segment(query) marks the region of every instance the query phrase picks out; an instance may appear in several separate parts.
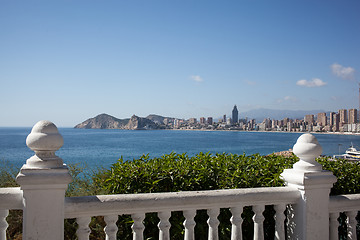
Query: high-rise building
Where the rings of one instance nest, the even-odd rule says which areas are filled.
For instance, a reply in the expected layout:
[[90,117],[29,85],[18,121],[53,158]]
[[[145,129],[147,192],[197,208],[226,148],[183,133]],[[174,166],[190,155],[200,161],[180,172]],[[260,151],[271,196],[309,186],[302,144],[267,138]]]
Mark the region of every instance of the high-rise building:
[[327,117],[325,112],[321,112],[323,113],[318,113],[317,116],[317,121],[318,125],[323,126],[323,127],[327,125]]
[[353,124],[357,123],[357,109],[349,109],[348,118],[348,122],[349,124]]
[[348,123],[348,121],[347,110],[345,109],[340,109],[339,112],[339,126],[341,127],[346,124]]
[[333,123],[332,130],[332,131],[337,132],[339,131],[339,129],[340,115],[337,113],[336,112],[333,116],[333,120],[332,125]]
[[213,118],[212,117],[208,117],[207,119],[207,123],[210,125],[214,124],[213,123]]
[[311,125],[315,124],[314,123],[314,115],[310,114],[311,115],[305,115],[305,116],[304,120],[306,124]]
[[197,123],[197,119],[195,118],[190,118],[189,121],[190,124],[196,124]]
[[238,122],[238,113],[237,106],[235,105],[232,111],[232,123],[235,124]]
[[203,117],[201,117],[200,120],[200,124],[206,124],[206,119]]

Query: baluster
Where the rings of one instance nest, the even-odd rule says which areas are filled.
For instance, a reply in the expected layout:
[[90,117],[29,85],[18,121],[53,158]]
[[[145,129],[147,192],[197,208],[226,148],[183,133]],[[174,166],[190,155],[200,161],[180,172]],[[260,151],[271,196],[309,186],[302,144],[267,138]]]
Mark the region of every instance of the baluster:
[[76,219],[78,225],[78,229],[77,229],[76,233],[79,240],[88,240],[89,238],[90,232],[91,234],[91,229],[89,228],[89,224],[91,221],[91,217],[80,217]]
[[348,240],[355,240],[357,239],[356,232],[356,227],[357,223],[356,216],[358,212],[356,211],[347,211],[346,213],[347,217],[347,221],[346,219],[347,225],[347,234]]
[[276,211],[275,216],[275,240],[285,240],[285,225],[284,227],[285,216],[284,212],[286,209],[286,205],[284,204],[279,204],[274,206],[274,210]]
[[255,213],[253,217],[254,227],[254,240],[259,240],[264,239],[263,226],[263,222],[265,218],[264,218],[263,214],[262,214],[265,209],[265,206],[263,205],[255,205],[257,206],[253,206],[252,208],[254,212]]
[[106,224],[104,231],[106,235],[106,240],[116,240],[116,236],[118,229],[116,223],[118,219],[118,215],[107,215],[109,216],[104,216],[104,220]]
[[329,232],[330,236],[330,240],[338,240],[338,231],[339,223],[338,221],[339,213],[337,212],[333,213],[330,213],[330,217],[329,222],[330,227]]
[[196,210],[186,210],[182,212],[185,218],[185,220],[183,224],[185,228],[185,233],[184,240],[193,240],[195,239],[194,228],[196,224],[196,223],[194,220],[194,218],[196,214]]
[[242,240],[242,224],[243,220],[241,216],[241,215],[243,211],[243,206],[239,206],[230,208],[232,215],[230,221],[232,224],[231,236],[231,240]]
[[208,232],[208,239],[211,240],[218,240],[218,228],[219,222],[218,218],[217,218],[220,212],[220,209],[218,208],[214,208],[216,209],[209,209],[208,208],[207,213],[209,217],[209,218],[207,221],[209,227]]
[[137,214],[132,214],[131,216],[134,221],[133,226],[132,224],[133,236],[133,240],[143,240],[143,232],[145,228],[143,221],[145,217],[145,213],[135,213]]
[[165,211],[167,212],[160,212],[159,211],[158,216],[160,220],[158,224],[159,232],[159,240],[169,240],[170,238],[169,230],[171,226],[171,225],[169,221],[170,215],[171,217],[171,212],[169,211]]
[[9,211],[7,210],[5,210],[1,209],[0,212],[0,240],[6,240],[6,230],[8,226],[8,224],[6,220],[6,218],[8,215]]

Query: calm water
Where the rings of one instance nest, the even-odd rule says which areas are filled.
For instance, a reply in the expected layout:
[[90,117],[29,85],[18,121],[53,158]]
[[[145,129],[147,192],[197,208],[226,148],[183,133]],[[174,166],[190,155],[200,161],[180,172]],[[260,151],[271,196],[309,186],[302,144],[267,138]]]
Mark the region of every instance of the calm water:
[[[186,152],[188,155],[192,156],[200,152],[222,153],[223,152],[241,154],[245,153],[248,155],[256,153],[265,154],[287,150],[293,146],[301,133],[245,132],[213,131],[178,131],[164,130],[142,131],[113,130],[83,129],[62,128],[58,129],[64,138],[64,146],[56,153],[67,163],[84,163],[90,168],[94,166],[99,166],[108,167],[121,157],[127,160],[131,160],[139,157],[143,154],[149,154],[152,158],[173,152],[180,153]],[[33,155],[32,151],[28,149],[25,143],[26,136],[30,133],[31,128],[0,128],[0,160],[0,164],[6,164],[10,163],[18,167],[22,166],[29,157]],[[329,155],[338,154],[344,152],[351,142],[356,146],[360,146],[360,135],[342,135],[314,134],[322,146],[324,155]]]

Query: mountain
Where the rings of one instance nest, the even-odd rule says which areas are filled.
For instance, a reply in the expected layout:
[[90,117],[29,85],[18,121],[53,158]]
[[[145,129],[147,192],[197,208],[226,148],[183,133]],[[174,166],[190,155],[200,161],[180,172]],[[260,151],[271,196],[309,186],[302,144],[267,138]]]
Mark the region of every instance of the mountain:
[[149,119],[136,116],[137,115],[133,115],[123,129],[135,130],[148,129],[158,129],[159,127],[159,125],[153,121]]
[[79,124],[78,124],[73,128],[77,128],[96,129],[122,129],[129,121],[129,119],[119,119],[114,117],[107,114],[101,114],[93,118],[88,119],[85,121]]
[[316,113],[325,112],[324,110],[278,110],[270,109],[258,108],[260,109],[249,110],[251,111],[243,112],[239,113],[239,118],[243,120],[246,116],[249,119],[256,119],[256,122],[261,122],[266,118],[281,120],[285,118],[296,119],[304,119],[305,115],[312,114],[316,116],[318,114]]
[[160,126],[150,119],[138,117],[139,116],[134,115],[129,119],[119,119],[114,117],[107,114],[101,114],[93,118],[88,119],[85,121],[77,125],[73,128],[99,129],[126,129],[130,130],[151,129],[158,129],[159,127]]
[[168,120],[172,121],[177,118],[168,117],[164,117],[159,115],[151,114],[150,115],[146,117],[146,118],[151,120],[156,123],[162,125],[160,124],[164,124],[164,119],[168,119]]

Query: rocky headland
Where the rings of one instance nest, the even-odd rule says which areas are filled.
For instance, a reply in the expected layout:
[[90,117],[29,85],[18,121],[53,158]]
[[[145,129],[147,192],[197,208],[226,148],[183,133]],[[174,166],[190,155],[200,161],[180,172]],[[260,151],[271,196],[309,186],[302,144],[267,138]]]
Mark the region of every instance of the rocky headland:
[[[97,116],[89,119],[77,125],[73,128],[97,129],[117,129],[136,130],[155,129],[159,129],[161,124],[163,120],[161,116],[154,115],[150,115],[149,118],[144,118],[134,115],[129,119],[119,119],[114,117],[107,114],[101,114]],[[150,119],[156,119],[156,122],[152,120]]]

